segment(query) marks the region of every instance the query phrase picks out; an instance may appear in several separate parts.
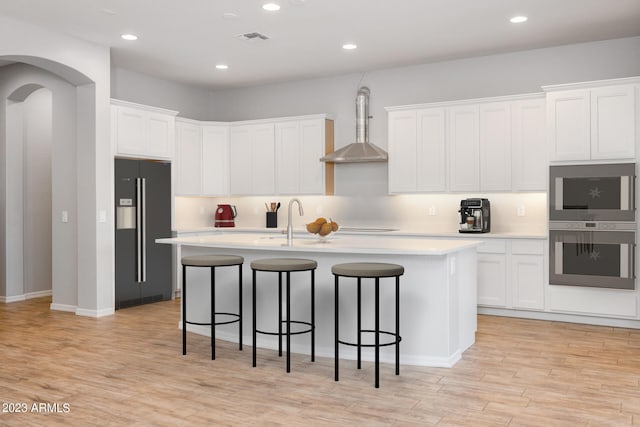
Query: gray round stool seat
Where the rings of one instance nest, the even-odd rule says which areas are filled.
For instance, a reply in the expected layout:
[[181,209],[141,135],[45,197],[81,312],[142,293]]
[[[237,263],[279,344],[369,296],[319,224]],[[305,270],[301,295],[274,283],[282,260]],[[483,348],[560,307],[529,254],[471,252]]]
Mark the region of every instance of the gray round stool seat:
[[[311,362],[315,361],[315,271],[318,263],[314,260],[299,258],[266,258],[252,261],[250,265],[252,269],[253,335],[253,368],[257,363],[257,334],[273,335],[278,337],[278,354],[281,358],[283,352],[282,337],[286,336],[286,373],[290,371],[291,336],[310,333],[311,337]],[[258,330],[257,325],[257,271],[262,272],[278,273],[278,331]],[[290,289],[292,273],[306,272],[310,271],[310,284],[311,308],[309,321],[293,320],[291,316],[291,294]],[[286,319],[283,321],[283,309],[282,305],[283,295],[283,274],[285,274],[286,298],[285,303]],[[292,324],[297,325],[302,325],[305,329],[293,332],[291,328]],[[286,324],[286,331],[281,327]]]
[[317,262],[313,260],[296,258],[270,258],[266,259],[262,259],[251,261],[251,268],[255,270],[262,271],[282,272],[305,271],[317,268]]
[[[187,324],[198,325],[211,327],[211,359],[215,360],[216,325],[223,325],[233,323],[238,323],[238,334],[239,350],[242,350],[243,343],[242,338],[242,331],[243,327],[242,316],[242,270],[244,259],[242,256],[230,255],[196,255],[192,256],[186,256],[181,259],[182,269],[182,348],[183,346],[182,354],[186,356],[187,350]],[[188,321],[187,316],[187,267],[202,267],[210,269],[210,287],[211,309],[209,322],[204,322]],[[238,266],[238,309],[236,313],[228,312],[216,311],[215,293],[216,285],[216,279],[215,270],[219,267],[233,267]],[[216,315],[224,316],[232,320],[216,321]]]
[[194,256],[188,256],[181,258],[182,265],[197,267],[213,267],[230,266],[239,265],[244,263],[244,259],[242,256],[228,255],[198,255]]
[[404,267],[401,265],[388,263],[366,262],[358,262],[356,263],[346,263],[334,265],[331,270],[334,275],[349,277],[373,278],[380,277],[392,277],[399,276],[404,274]]

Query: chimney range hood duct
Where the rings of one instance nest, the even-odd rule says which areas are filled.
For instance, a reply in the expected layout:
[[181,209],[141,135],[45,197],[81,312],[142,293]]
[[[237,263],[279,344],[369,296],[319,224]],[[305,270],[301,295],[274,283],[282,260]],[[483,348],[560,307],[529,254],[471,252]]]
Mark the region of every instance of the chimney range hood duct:
[[388,154],[382,149],[370,143],[369,142],[369,98],[370,90],[363,86],[358,91],[356,99],[356,142],[348,145],[340,149],[321,158],[320,160],[325,162],[342,163],[371,162],[386,162],[388,159]]

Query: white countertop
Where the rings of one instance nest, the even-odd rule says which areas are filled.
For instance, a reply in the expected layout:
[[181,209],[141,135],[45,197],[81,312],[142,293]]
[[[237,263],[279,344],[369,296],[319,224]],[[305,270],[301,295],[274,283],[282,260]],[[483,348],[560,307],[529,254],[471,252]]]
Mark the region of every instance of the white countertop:
[[[386,237],[419,237],[445,239],[517,239],[547,239],[547,232],[544,230],[535,230],[501,232],[479,233],[460,233],[456,231],[410,228],[397,229],[390,227],[365,227],[358,231],[344,227],[339,230],[335,236],[344,235],[360,235]],[[185,235],[203,233],[258,233],[265,234],[280,235],[285,233],[285,228],[245,227],[204,227],[192,229],[183,229],[175,231],[180,235]],[[308,237],[311,235],[302,228],[298,228],[293,230],[296,236],[301,236]],[[390,231],[379,231],[381,230],[392,230]]]
[[271,235],[263,233],[223,233],[217,234],[158,239],[157,243],[204,247],[244,249],[274,251],[345,253],[374,254],[427,255],[444,255],[475,247],[481,244],[481,241],[465,239],[419,239],[404,237],[388,237],[381,239],[375,237],[359,235],[333,234],[323,239],[308,234],[295,236],[291,245],[287,243],[286,236],[281,234]]

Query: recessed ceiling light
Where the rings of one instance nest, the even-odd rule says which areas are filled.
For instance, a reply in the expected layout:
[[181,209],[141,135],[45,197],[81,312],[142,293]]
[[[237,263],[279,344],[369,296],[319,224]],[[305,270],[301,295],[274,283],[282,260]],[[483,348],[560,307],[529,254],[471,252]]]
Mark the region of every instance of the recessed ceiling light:
[[225,70],[229,68],[228,65],[224,64],[217,64],[216,67],[216,69],[223,70]]
[[138,39],[138,38],[136,35],[132,34],[123,34],[122,33],[121,38],[128,41],[134,41]]
[[353,43],[345,43],[347,44],[343,44],[342,48],[346,50],[352,50],[357,48],[357,45]]
[[264,10],[269,11],[276,11],[280,10],[280,6],[278,4],[274,3],[265,3],[262,7]]
[[512,23],[522,23],[527,21],[528,19],[528,17],[524,16],[515,16],[510,19],[511,24]]

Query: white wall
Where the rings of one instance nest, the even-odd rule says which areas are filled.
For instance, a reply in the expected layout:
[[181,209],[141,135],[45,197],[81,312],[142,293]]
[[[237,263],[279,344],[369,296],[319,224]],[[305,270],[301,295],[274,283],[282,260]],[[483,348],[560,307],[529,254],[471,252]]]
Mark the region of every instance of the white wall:
[[43,88],[32,93],[24,102],[24,166],[23,170],[24,182],[23,207],[24,217],[24,294],[32,294],[52,289],[52,129],[52,93],[49,89]]
[[[112,196],[113,170],[110,140],[110,49],[0,15],[0,59],[25,63],[50,71],[75,86],[75,97],[78,107],[74,113],[77,119],[73,134],[77,139],[76,163],[77,170],[73,177],[77,198],[77,253],[67,253],[63,256],[73,257],[71,263],[77,276],[77,286],[74,297],[76,305],[60,304],[59,308],[75,309],[77,314],[93,316],[113,314],[114,301],[113,276],[113,209]],[[0,275],[5,276],[7,251],[11,243],[5,240],[7,228],[11,226],[6,217],[7,178],[6,165],[12,161],[6,157],[6,102],[0,102],[0,199],[6,205],[0,206],[0,234],[4,242],[0,250]],[[0,98],[3,100],[21,86],[11,87],[13,83],[0,80],[5,90]],[[103,211],[107,217],[105,222],[97,221]],[[56,267],[54,258],[54,277]],[[56,113],[54,105],[54,121]]]
[[209,91],[201,88],[164,80],[121,68],[113,67],[111,71],[111,98],[179,111],[179,116],[200,120],[210,120],[209,101]]

